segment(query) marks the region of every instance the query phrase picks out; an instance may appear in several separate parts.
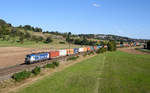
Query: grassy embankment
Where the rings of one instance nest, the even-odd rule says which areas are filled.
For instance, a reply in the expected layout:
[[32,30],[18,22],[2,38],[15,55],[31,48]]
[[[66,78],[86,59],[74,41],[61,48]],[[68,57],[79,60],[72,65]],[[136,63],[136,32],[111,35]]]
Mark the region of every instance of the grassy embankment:
[[89,59],[82,62],[76,64],[60,72],[54,73],[51,77],[47,77],[33,84],[26,87],[26,88],[21,89],[16,93],[149,93],[150,91],[150,64],[149,59],[150,61],[150,56],[148,55],[135,55],[117,51],[118,52],[109,52],[105,54],[101,54]]

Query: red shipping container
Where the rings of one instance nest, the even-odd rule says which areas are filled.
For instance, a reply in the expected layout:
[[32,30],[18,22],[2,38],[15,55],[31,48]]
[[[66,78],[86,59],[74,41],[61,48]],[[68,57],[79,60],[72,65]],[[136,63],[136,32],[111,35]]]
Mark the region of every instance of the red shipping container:
[[97,46],[94,46],[95,51],[97,48]]
[[90,51],[90,47],[87,47],[87,50]]
[[59,57],[59,51],[50,51],[49,54],[50,59],[51,58],[55,58]]

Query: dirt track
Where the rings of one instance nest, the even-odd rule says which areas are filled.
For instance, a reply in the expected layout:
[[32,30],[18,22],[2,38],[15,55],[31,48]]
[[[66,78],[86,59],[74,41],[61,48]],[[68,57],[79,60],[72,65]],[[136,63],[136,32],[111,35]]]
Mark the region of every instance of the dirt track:
[[[45,52],[40,50],[41,49],[35,49],[37,50],[29,48],[14,47],[1,47],[0,50],[0,69],[3,68],[16,65],[19,64],[25,63],[24,62],[25,57],[27,54],[39,52]],[[44,50],[47,51],[49,50]]]
[[130,47],[128,48],[118,48],[118,50],[129,53],[134,54],[150,54],[150,53],[143,52],[136,50],[135,51],[135,47]]

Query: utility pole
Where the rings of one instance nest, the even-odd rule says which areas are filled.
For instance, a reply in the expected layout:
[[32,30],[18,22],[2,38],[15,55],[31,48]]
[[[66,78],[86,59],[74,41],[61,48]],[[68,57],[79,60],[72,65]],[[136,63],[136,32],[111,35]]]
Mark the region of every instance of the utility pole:
[[67,40],[69,44],[69,54],[70,52],[70,38],[71,32],[69,32],[67,38]]

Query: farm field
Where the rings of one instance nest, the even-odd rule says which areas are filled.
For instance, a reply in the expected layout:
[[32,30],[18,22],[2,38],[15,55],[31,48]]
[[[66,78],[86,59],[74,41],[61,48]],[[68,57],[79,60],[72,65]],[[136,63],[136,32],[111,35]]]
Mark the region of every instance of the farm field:
[[150,54],[150,53],[149,53],[145,51],[141,51],[136,49],[140,48],[142,47],[129,47],[127,48],[118,48],[118,50],[132,54],[144,54],[145,55]]
[[143,52],[150,53],[150,50],[142,48],[136,48],[136,50]]
[[[25,87],[26,88],[19,89],[17,93],[149,93],[150,91],[150,64],[149,59],[150,61],[150,55],[141,55],[131,54],[123,52],[118,51],[116,52],[108,52],[104,54],[100,54],[89,59],[81,62],[69,67],[64,70],[63,71],[54,73],[52,76],[48,76],[41,80],[35,83]],[[15,92],[10,92],[13,93]]]

